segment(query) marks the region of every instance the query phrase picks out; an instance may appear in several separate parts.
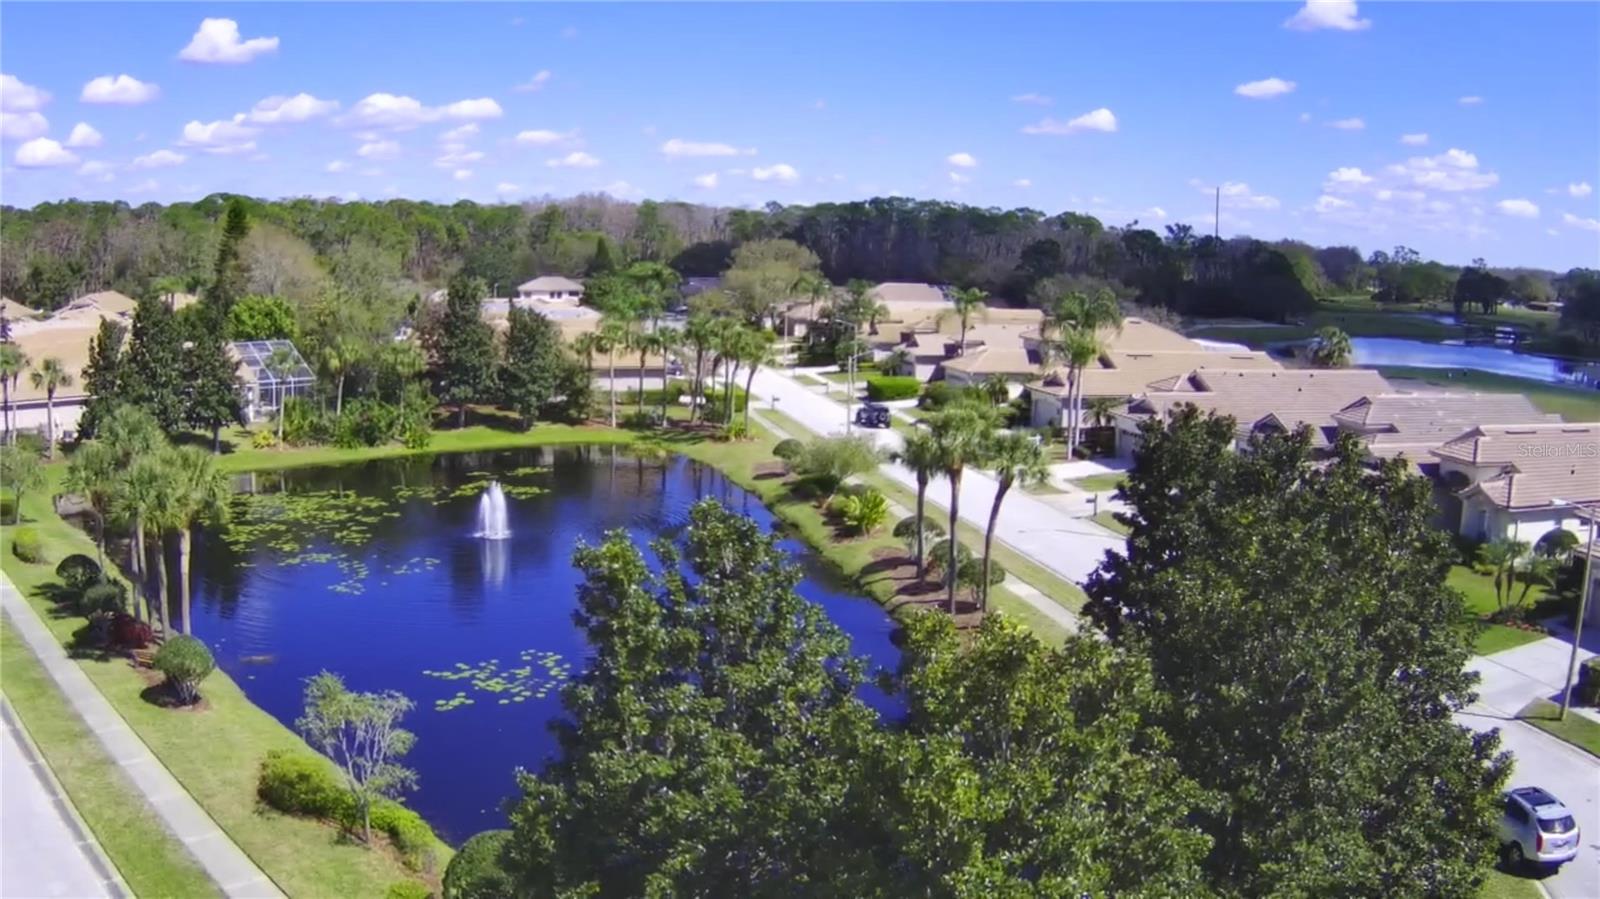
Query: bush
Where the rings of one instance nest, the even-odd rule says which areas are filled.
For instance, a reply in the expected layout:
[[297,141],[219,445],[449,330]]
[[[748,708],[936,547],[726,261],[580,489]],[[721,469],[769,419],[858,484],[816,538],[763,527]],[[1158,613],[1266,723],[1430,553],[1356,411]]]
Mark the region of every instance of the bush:
[[407,866],[415,870],[432,872],[437,863],[436,847],[437,838],[431,828],[417,812],[398,803],[387,800],[380,800],[371,807],[371,827],[387,835]]
[[882,460],[882,454],[870,438],[861,436],[838,436],[818,438],[806,444],[802,453],[793,461],[792,466],[795,471],[812,482],[824,495],[831,496],[847,478],[876,469]]
[[513,883],[502,862],[503,854],[512,837],[510,830],[489,830],[474,835],[463,844],[446,869],[443,880],[443,899],[498,899],[516,894]]
[[44,561],[43,551],[38,535],[34,528],[26,526],[16,528],[13,534],[13,554],[22,561],[29,563],[39,563]]
[[629,429],[652,429],[660,427],[662,423],[658,409],[648,409],[643,412],[634,411],[626,416],[622,422],[623,427]]
[[742,422],[730,422],[722,427],[716,438],[725,442],[730,442],[744,440],[748,438],[748,432]]
[[791,463],[804,452],[805,446],[802,441],[792,438],[787,438],[778,442],[773,449],[773,455],[777,458]]
[[153,639],[153,633],[150,625],[124,613],[118,613],[113,618],[110,635],[112,644],[119,648],[132,650],[148,646]]
[[415,450],[426,449],[431,443],[433,431],[431,425],[427,421],[418,422],[414,421],[407,424],[402,436],[402,443],[406,448]]
[[427,885],[414,881],[402,881],[390,885],[385,894],[385,899],[431,899],[434,895]]
[[79,613],[90,618],[98,616],[114,616],[125,611],[127,604],[126,589],[121,582],[111,581],[92,583],[81,595],[78,602]]
[[314,755],[273,750],[269,752],[262,765],[258,781],[258,796],[268,806],[282,812],[326,819],[348,826],[355,814],[351,796],[342,786],[325,759]]
[[284,424],[283,422],[284,442],[291,445],[304,445],[320,442],[325,439],[330,429],[328,424],[312,405],[302,397],[287,397],[283,403]]
[[167,683],[183,704],[192,704],[199,699],[198,685],[215,669],[215,662],[211,652],[200,639],[187,635],[177,635],[166,641],[156,653],[152,662],[153,667],[165,675]]
[[947,381],[937,381],[928,384],[921,394],[918,403],[919,408],[930,411],[937,411],[942,409],[958,399],[961,394],[961,389]]
[[92,586],[100,581],[102,577],[101,567],[94,559],[84,554],[75,553],[64,558],[57,566],[55,572],[64,587],[74,595],[80,596]]
[[[904,540],[914,539],[917,530],[916,523],[916,516],[913,514],[902,519],[896,524],[892,532],[894,537]],[[923,517],[922,530],[925,535],[944,536],[946,532],[944,527],[935,516],[926,514]]]
[[1575,693],[1575,701],[1585,706],[1600,706],[1600,657],[1594,657],[1585,661],[1580,668]]
[[917,378],[908,376],[874,376],[867,379],[867,395],[870,400],[881,402],[910,399],[918,396],[922,390],[922,384]]
[[267,449],[276,446],[278,441],[275,433],[271,430],[257,430],[252,433],[251,440],[252,447],[256,449]]
[[867,535],[881,527],[889,515],[889,507],[887,499],[877,490],[868,490],[864,492],[843,497],[837,504],[838,513],[845,524],[858,534]]

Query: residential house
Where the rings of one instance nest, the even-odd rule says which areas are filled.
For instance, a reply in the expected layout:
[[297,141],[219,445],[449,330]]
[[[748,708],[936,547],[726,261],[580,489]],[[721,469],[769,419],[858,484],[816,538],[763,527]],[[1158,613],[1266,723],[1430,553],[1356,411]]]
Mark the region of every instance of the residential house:
[[[48,358],[57,358],[73,380],[73,384],[58,389],[53,402],[53,415],[58,438],[71,439],[88,400],[82,372],[89,358],[89,346],[98,329],[99,319],[90,320],[79,319],[31,321],[11,326],[12,341],[30,360],[30,369]],[[33,387],[29,371],[23,371],[10,392],[11,408],[16,428],[21,431],[44,430],[47,423],[47,398],[44,390]]]
[[518,286],[517,301],[561,304],[570,306],[579,304],[584,296],[584,288],[581,283],[561,276],[546,275],[534,278]]
[[1586,535],[1586,528],[1569,504],[1600,505],[1600,423],[1539,422],[1518,424],[1487,424],[1473,427],[1431,452],[1439,463],[1439,478],[1454,490],[1461,507],[1453,528],[1463,536],[1483,540],[1506,538],[1535,542],[1556,528]]
[[[315,374],[291,341],[277,340],[232,342],[228,345],[229,354],[238,360],[240,368],[238,373],[246,422],[254,422],[273,418],[288,398],[309,396],[315,384]],[[281,349],[287,358],[281,366],[268,364]]]
[[1432,451],[1482,423],[1503,422],[1538,423],[1561,422],[1560,416],[1544,413],[1522,394],[1457,392],[1421,392],[1417,393],[1389,393],[1363,397],[1337,412],[1333,417],[1340,430],[1356,434],[1375,458],[1405,457],[1426,472],[1436,464]]

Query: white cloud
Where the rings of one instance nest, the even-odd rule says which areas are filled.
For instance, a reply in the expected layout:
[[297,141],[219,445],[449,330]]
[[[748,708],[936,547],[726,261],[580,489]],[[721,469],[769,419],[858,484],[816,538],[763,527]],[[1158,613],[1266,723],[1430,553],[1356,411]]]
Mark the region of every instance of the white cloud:
[[1571,227],[1591,231],[1600,232],[1600,220],[1592,218],[1585,218],[1577,216],[1571,213],[1563,213],[1562,218],[1563,223]]
[[19,113],[34,112],[43,108],[51,100],[51,94],[43,89],[25,83],[15,76],[7,74],[0,74],[0,111]]
[[484,158],[485,154],[480,151],[471,150],[462,144],[448,144],[443,148],[444,153],[434,161],[435,166],[443,168],[456,168],[461,166],[478,162]]
[[600,165],[601,161],[595,157],[583,151],[574,151],[563,157],[548,159],[545,164],[550,167],[585,168],[592,168]]
[[52,139],[40,137],[27,141],[17,148],[14,158],[16,165],[25,168],[47,168],[77,164],[78,158],[58,142]]
[[85,84],[80,95],[80,102],[97,104],[136,105],[152,101],[159,97],[160,91],[158,85],[143,82],[126,74],[119,74],[115,76],[106,75],[94,78]]
[[1283,23],[1283,27],[1293,30],[1308,31],[1324,29],[1347,31],[1365,30],[1371,26],[1371,20],[1358,18],[1357,3],[1353,0],[1306,0],[1305,5],[1293,16]]
[[956,171],[949,171],[947,176],[951,182],[958,185],[971,182],[971,177]]
[[499,182],[495,188],[495,192],[499,195],[504,196],[516,194],[521,192],[521,188],[518,184],[510,182]]
[[693,177],[693,184],[697,187],[703,189],[714,189],[718,186],[719,180],[719,176],[716,172],[712,172]]
[[188,44],[179,53],[179,58],[190,62],[235,64],[248,62],[263,54],[275,52],[279,45],[279,37],[261,37],[242,40],[237,22],[227,18],[205,18]]
[[1030,179],[1026,178],[1019,178],[1012,182],[1013,186],[1019,188],[1028,188],[1032,187],[1032,183]]
[[1313,118],[1310,112],[1301,112],[1298,117],[1298,121],[1301,123],[1309,123]]
[[1580,182],[1568,184],[1566,190],[1569,196],[1576,198],[1581,198],[1589,196],[1593,192],[1593,188],[1587,181],[1580,181]]
[[1405,145],[1416,146],[1422,146],[1427,144],[1430,136],[1426,133],[1409,133],[1401,135],[1400,142]]
[[1475,106],[1484,103],[1482,96],[1472,95],[1463,96],[1458,99],[1458,104],[1464,106]]
[[460,143],[479,135],[481,129],[477,123],[471,122],[443,132],[439,136],[439,141],[446,143]]
[[404,130],[443,119],[472,120],[498,118],[504,113],[497,102],[489,98],[466,99],[438,107],[429,107],[412,97],[380,92],[368,96],[359,101],[340,122],[358,127]]
[[1540,213],[1539,207],[1530,200],[1519,198],[1498,201],[1495,205],[1498,211],[1506,215],[1521,218],[1537,218]]
[[541,70],[536,73],[527,81],[517,85],[512,89],[518,92],[536,92],[540,90],[548,83],[553,74],[548,70]]
[[1430,157],[1414,157],[1401,164],[1395,164],[1385,168],[1385,173],[1420,189],[1453,192],[1483,190],[1498,184],[1499,180],[1497,173],[1481,170],[1476,155],[1453,147],[1442,154]]
[[1323,214],[1350,207],[1354,205],[1351,201],[1326,194],[1322,194],[1312,207],[1315,212]]
[[577,132],[561,132],[545,129],[535,129],[518,132],[514,142],[526,146],[550,146],[562,144],[575,139]]
[[137,157],[129,164],[132,169],[146,169],[168,167],[179,165],[186,161],[187,156],[167,149],[160,149],[151,153]]
[[788,183],[798,180],[799,174],[795,168],[785,163],[778,163],[769,167],[756,167],[751,172],[751,177],[758,181],[774,181]]
[[1366,127],[1364,120],[1358,117],[1351,117],[1328,122],[1327,126],[1340,130],[1354,131],[1355,130],[1362,130]]
[[131,194],[138,194],[153,193],[159,189],[159,182],[152,178],[149,178],[134,185],[127,190]]
[[396,141],[380,140],[363,143],[357,150],[357,155],[363,158],[376,160],[383,159],[392,159],[400,154],[401,148]]
[[962,168],[974,168],[978,166],[978,162],[976,158],[969,153],[963,152],[957,152],[946,157],[946,162],[950,165]]
[[81,177],[90,178],[103,182],[109,182],[115,179],[111,164],[102,161],[93,160],[85,162],[76,172]]
[[9,140],[29,140],[46,134],[49,129],[48,119],[40,113],[35,111],[0,113],[0,137]]
[[98,130],[86,123],[80,122],[73,127],[65,146],[76,148],[90,148],[100,146],[103,142],[103,136]]
[[222,120],[206,123],[191,121],[184,126],[179,145],[197,148],[212,154],[229,154],[247,152],[255,149],[254,137],[259,131],[242,123],[243,115],[231,120]]
[[757,151],[753,148],[740,148],[729,144],[717,142],[696,142],[674,138],[668,140],[661,145],[660,152],[668,157],[677,158],[726,157],[744,155],[754,155]]
[[1252,99],[1270,99],[1293,92],[1297,86],[1296,82],[1286,80],[1276,77],[1270,77],[1265,79],[1244,83],[1236,86],[1234,93],[1240,96]]
[[1330,172],[1324,186],[1325,190],[1335,191],[1352,189],[1372,183],[1375,179],[1358,167],[1342,167]]
[[1107,108],[1102,107],[1064,122],[1048,117],[1035,124],[1024,126],[1022,130],[1023,134],[1067,135],[1089,131],[1105,132],[1109,133],[1117,131],[1118,123],[1113,113]]
[[1053,100],[1050,96],[1030,92],[1012,96],[1011,101],[1015,103],[1031,105],[1047,106],[1053,104]]
[[252,123],[266,125],[298,123],[330,114],[339,108],[339,101],[318,99],[312,95],[303,92],[292,96],[270,96],[256,103],[245,119]]
[[630,183],[624,180],[619,180],[610,183],[601,188],[603,192],[619,198],[623,198],[642,195],[641,191]]
[[458,169],[453,172],[452,178],[458,181],[462,181],[470,179],[473,175],[473,171],[466,169]]
[[348,170],[349,164],[343,160],[333,160],[326,165],[324,170],[329,173],[341,173]]
[[[1225,208],[1238,209],[1254,209],[1269,210],[1279,208],[1280,202],[1277,198],[1269,195],[1254,193],[1246,182],[1229,182],[1220,184],[1221,205]],[[1190,186],[1206,194],[1210,194],[1219,189],[1217,185],[1209,185],[1197,179],[1190,179]]]

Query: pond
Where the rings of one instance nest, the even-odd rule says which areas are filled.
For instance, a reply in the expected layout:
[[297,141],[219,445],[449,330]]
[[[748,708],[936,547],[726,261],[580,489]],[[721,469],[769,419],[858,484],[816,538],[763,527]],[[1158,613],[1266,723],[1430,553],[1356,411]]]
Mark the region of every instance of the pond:
[[[1600,386],[1600,363],[1571,360],[1533,354],[1493,345],[1470,345],[1459,342],[1439,343],[1397,338],[1352,337],[1353,364],[1364,366],[1407,366],[1429,368],[1462,368],[1565,385]],[[1301,343],[1275,344],[1270,349],[1274,354],[1285,355]]]
[[[578,540],[598,541],[606,530],[623,527],[641,542],[682,527],[692,503],[709,496],[771,528],[773,519],[762,503],[712,468],[675,455],[653,460],[610,447],[576,447],[382,461],[254,476],[235,524],[221,532],[198,534],[194,557],[194,633],[213,647],[219,662],[253,701],[291,728],[301,709],[304,680],[325,668],[343,675],[353,690],[398,690],[417,703],[405,723],[418,737],[408,762],[420,773],[420,788],[407,799],[452,843],[504,822],[503,802],[515,794],[515,769],[537,770],[557,749],[546,723],[561,714],[559,687],[584,667],[588,646],[570,618],[580,577],[569,561]],[[781,542],[806,572],[799,593],[822,606],[873,667],[898,664],[891,619],[878,604],[841,587],[803,543],[789,538]],[[503,483],[508,539],[477,539],[480,496],[490,476]],[[867,685],[862,698],[890,714],[896,701]]]

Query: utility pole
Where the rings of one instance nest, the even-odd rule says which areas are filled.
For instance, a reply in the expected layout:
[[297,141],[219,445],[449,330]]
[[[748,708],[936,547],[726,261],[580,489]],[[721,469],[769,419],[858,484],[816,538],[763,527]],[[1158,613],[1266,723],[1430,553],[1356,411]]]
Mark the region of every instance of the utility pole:
[[[1578,503],[1567,503],[1582,517],[1587,517],[1589,526],[1589,537],[1586,548],[1583,581],[1574,629],[1573,642],[1569,657],[1569,664],[1563,689],[1559,716],[1558,720],[1565,720],[1571,703],[1574,681],[1584,622],[1593,582],[1593,566],[1596,532],[1600,525],[1595,512]],[[1553,502],[1564,502],[1558,499]]]

